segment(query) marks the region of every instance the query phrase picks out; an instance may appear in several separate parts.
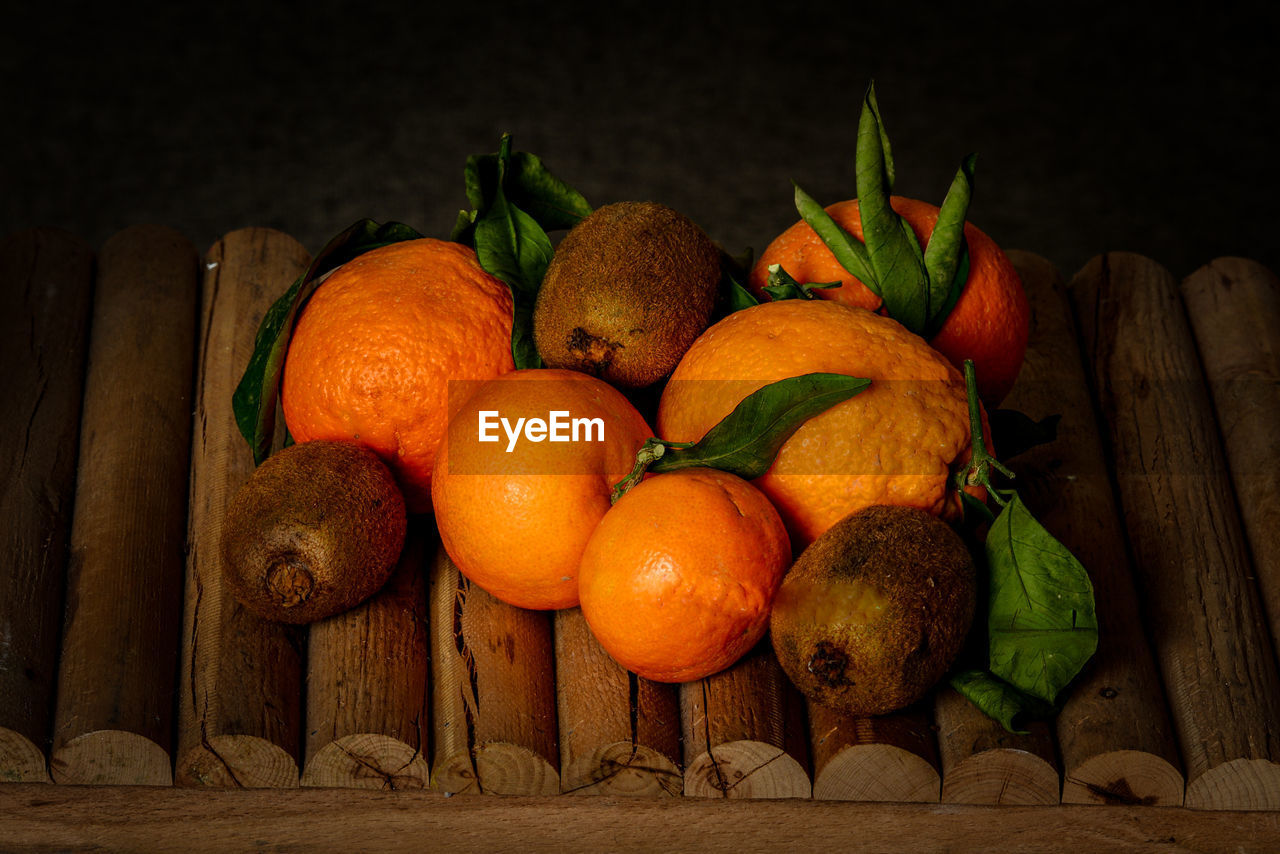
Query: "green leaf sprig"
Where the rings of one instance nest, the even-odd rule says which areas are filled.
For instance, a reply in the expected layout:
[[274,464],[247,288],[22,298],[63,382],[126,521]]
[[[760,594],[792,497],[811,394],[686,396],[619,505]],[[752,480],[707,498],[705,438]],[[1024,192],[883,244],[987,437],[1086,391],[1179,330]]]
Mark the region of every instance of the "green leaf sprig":
[[[955,485],[969,509],[979,510],[990,525],[984,548],[988,577],[986,670],[962,670],[951,675],[949,684],[1013,732],[1022,720],[1051,714],[1062,691],[1070,684],[1097,650],[1098,627],[1093,589],[1087,572],[1077,559],[1034,518],[1014,489],[996,487],[991,481],[997,472],[1011,478],[1013,474],[987,451],[978,401],[973,361],[965,360],[964,369],[969,402],[973,451],[969,466],[958,474]],[[965,486],[982,485],[1000,509],[997,515],[964,492]]]
[[468,159],[464,174],[467,196],[473,210],[460,212],[450,238],[475,248],[481,267],[510,286],[514,303],[512,339],[513,360],[517,369],[543,367],[533,340],[532,317],[536,297],[554,250],[548,231],[570,228],[592,211],[584,196],[554,176],[532,153],[512,151],[510,134],[503,134],[496,154],[474,155]]
[[668,472],[693,467],[710,467],[730,472],[746,479],[758,477],[768,470],[781,447],[806,420],[866,389],[871,380],[830,373],[810,373],[767,384],[746,397],[696,443],[683,443],[651,438],[640,448],[633,471],[613,488],[612,500],[616,502],[623,494],[642,480],[646,472]]
[[288,346],[296,318],[324,274],[370,250],[423,236],[407,225],[395,222],[379,224],[368,218],[358,221],[329,241],[307,268],[273,304],[264,315],[256,335],[254,349],[245,372],[233,393],[233,409],[238,429],[249,445],[256,465],[264,461],[271,454],[280,382]]
[[976,155],[965,156],[941,205],[937,222],[923,250],[911,226],[891,208],[891,193],[896,173],[889,139],[881,118],[873,81],[866,90],[860,115],[855,152],[855,182],[863,235],[861,242],[838,224],[814,198],[795,184],[795,205],[803,220],[811,226],[842,267],[880,298],[887,313],[911,331],[930,339],[939,330],[959,298],[969,274],[969,259],[963,231],[973,189]]

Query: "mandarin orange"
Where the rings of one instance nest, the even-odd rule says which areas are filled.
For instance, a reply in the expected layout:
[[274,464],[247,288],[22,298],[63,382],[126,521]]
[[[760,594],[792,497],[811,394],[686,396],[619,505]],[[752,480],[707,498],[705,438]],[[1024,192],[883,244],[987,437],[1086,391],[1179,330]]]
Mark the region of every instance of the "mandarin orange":
[[582,557],[579,577],[582,612],[598,642],[620,665],[645,678],[665,682],[688,682],[708,676],[732,665],[762,638],[768,626],[771,603],[792,557],[787,533],[776,511],[763,494],[738,476],[710,468],[692,468],[651,476],[623,495],[604,517],[591,536]]
[[285,421],[294,440],[352,439],[376,451],[397,476],[410,512],[430,512],[431,472],[437,446],[447,423],[447,383],[455,379],[487,379],[512,370],[511,337],[514,307],[508,286],[482,269],[473,250],[458,243],[424,238],[389,245],[367,252],[338,268],[316,289],[297,322],[286,357],[281,395]]
[[[439,446],[432,479],[432,497],[437,525],[446,551],[462,573],[495,597],[515,606],[533,609],[562,609],[578,604],[578,564],[593,529],[609,509],[612,485],[632,471],[637,451],[653,431],[624,395],[603,381],[581,372],[559,369],[518,370],[482,383],[453,383],[451,390],[453,415]],[[539,419],[541,427],[530,425],[530,419]],[[563,441],[555,440],[557,424]]]
[[[965,224],[964,235],[969,254],[970,271],[958,300],[930,344],[959,368],[965,359],[974,360],[980,398],[990,406],[997,405],[1011,390],[1024,360],[1029,331],[1029,303],[1016,269],[996,243],[970,222]],[[810,226],[802,220],[785,230],[764,249],[749,275],[748,286],[757,296],[763,296],[771,265],[778,264],[800,283],[842,282],[840,287],[813,291],[818,297],[875,311],[881,310],[882,300],[843,267]],[[930,203],[893,195],[889,205],[909,223],[924,247],[937,221],[939,209]],[[857,199],[835,203],[825,209],[836,222],[858,239],[862,239],[862,226]]]
[[667,441],[697,441],[749,394],[767,383],[812,372],[829,372],[871,379],[869,388],[809,419],[783,444],[768,472],[752,482],[773,502],[787,526],[797,550],[809,544],[843,516],[875,503],[913,506],[946,518],[958,517],[961,505],[950,478],[970,456],[970,434],[966,388],[960,372],[921,338],[887,317],[832,301],[795,299],[763,303],[728,315],[696,340],[675,370],[660,399],[657,420],[660,436]]

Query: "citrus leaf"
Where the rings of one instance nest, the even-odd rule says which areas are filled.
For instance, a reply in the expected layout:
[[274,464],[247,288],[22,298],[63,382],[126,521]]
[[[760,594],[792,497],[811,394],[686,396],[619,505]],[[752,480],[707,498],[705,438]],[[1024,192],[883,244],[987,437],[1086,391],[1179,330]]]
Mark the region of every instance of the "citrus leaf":
[[288,345],[299,310],[314,290],[319,277],[363,253],[389,244],[423,237],[415,229],[397,222],[380,224],[368,218],[360,220],[330,240],[315,257],[307,269],[266,312],[256,334],[254,349],[244,373],[233,394],[233,409],[238,429],[251,448],[256,465],[269,456],[274,433],[278,391]]
[[824,208],[797,184],[793,182],[794,188],[795,205],[802,218],[814,231],[844,269],[855,277],[877,296],[881,295],[880,286],[864,244],[837,223]]
[[989,717],[1000,723],[1008,731],[1015,734],[1027,734],[1022,726],[1027,720],[1048,717],[1054,713],[1053,707],[1020,691],[987,671],[977,670],[963,670],[951,674],[948,681],[953,688]]
[[[530,215],[508,200],[506,193],[506,177],[510,156],[510,137],[506,134],[501,140],[496,161],[496,178],[487,207],[478,212],[474,225],[474,242],[479,264],[489,273],[505,282],[512,291],[514,307],[512,338],[512,354],[516,368],[537,368],[543,365],[533,340],[532,316],[537,293],[553,253],[552,244],[544,229]],[[468,193],[474,192],[469,180]]]
[[926,292],[926,327],[939,329],[959,294],[954,288],[961,257],[965,252],[964,227],[972,194],[976,155],[970,154],[961,164],[945,197],[924,254],[929,286]]
[[970,259],[966,242],[962,239],[959,258],[956,270],[944,300],[928,323],[923,337],[931,340],[940,330],[958,301],[968,279],[970,270]]
[[469,156],[464,171],[464,180],[467,197],[473,209],[467,219],[460,218],[455,225],[452,239],[471,245],[476,217],[491,206],[500,188],[509,203],[528,213],[544,231],[570,228],[591,213],[592,209],[585,197],[553,174],[537,156],[528,152],[510,150],[510,134],[505,134],[500,142],[499,153]]
[[879,293],[890,315],[911,331],[923,334],[928,320],[929,282],[922,251],[913,230],[890,206],[890,181],[884,143],[885,136],[872,83],[868,88],[859,122],[855,158],[855,176],[864,243],[880,289]]
[[840,287],[842,283],[838,281],[826,283],[800,283],[778,264],[774,264],[769,267],[769,276],[763,289],[775,301],[790,299],[802,299],[811,300],[817,298],[812,289],[828,289]]
[[811,373],[778,381],[764,386],[746,397],[699,441],[684,448],[668,442],[664,453],[651,466],[650,471],[660,472],[698,466],[716,468],[750,479],[761,476],[769,469],[780,448],[806,420],[862,391],[870,385],[871,380],[830,373]]
[[719,292],[717,316],[719,318],[740,310],[758,305],[759,301],[752,293],[740,284],[734,275],[726,270],[723,274]]
[[990,577],[988,626],[989,666],[994,674],[1018,689],[1051,705],[1061,690],[1072,681],[1097,649],[1098,629],[1092,585],[1088,575],[1076,558],[1044,529],[1015,494],[999,513],[988,535],[985,548]]

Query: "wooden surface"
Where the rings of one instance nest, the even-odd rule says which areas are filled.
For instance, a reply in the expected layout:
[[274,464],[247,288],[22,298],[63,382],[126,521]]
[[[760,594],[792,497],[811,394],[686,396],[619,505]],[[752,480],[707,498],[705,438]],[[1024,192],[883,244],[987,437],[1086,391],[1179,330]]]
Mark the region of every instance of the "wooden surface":
[[[261,315],[310,259],[293,238],[266,228],[227,234],[202,257],[195,343],[185,567],[175,688],[147,701],[178,710],[171,728],[122,727],[165,752],[176,786],[49,784],[48,768],[61,708],[76,708],[75,693],[109,695],[119,680],[105,672],[97,690],[73,639],[63,668],[58,659],[68,577],[79,578],[66,547],[82,447],[105,447],[79,427],[93,423],[84,384],[95,254],[63,232],[26,232],[0,245],[0,277],[8,280],[5,322],[21,319],[0,344],[18,370],[5,376],[21,416],[7,437],[17,466],[4,487],[7,571],[0,580],[0,773],[0,846],[17,850],[87,847],[232,850],[269,844],[313,850],[414,847],[428,834],[446,833],[453,850],[487,850],[529,840],[555,850],[640,849],[691,840],[710,850],[870,848],[1057,850],[1275,850],[1280,847],[1280,777],[1276,739],[1280,692],[1271,625],[1276,619],[1275,518],[1275,467],[1276,324],[1265,319],[1280,301],[1276,277],[1242,259],[1217,259],[1179,285],[1157,262],[1123,252],[1098,256],[1070,280],[1033,253],[1010,253],[1031,294],[1034,317],[1026,368],[1007,404],[1035,418],[1060,415],[1058,440],[1009,460],[1026,503],[1092,573],[1102,629],[1098,654],[1070,689],[1058,717],[1010,735],[947,688],[899,716],[857,722],[805,707],[763,646],[729,672],[677,688],[634,680],[591,643],[578,614],[512,610],[467,583],[441,552],[430,526],[405,556],[398,579],[365,606],[304,631],[258,622],[221,590],[218,541],[223,510],[253,468],[229,408]],[[55,692],[59,674],[79,688]],[[1229,336],[1247,320],[1259,330]]]

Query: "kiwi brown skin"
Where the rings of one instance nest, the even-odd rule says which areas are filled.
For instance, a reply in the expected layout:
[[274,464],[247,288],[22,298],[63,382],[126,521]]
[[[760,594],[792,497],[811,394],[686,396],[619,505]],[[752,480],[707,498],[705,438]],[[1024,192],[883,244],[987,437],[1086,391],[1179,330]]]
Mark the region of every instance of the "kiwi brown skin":
[[671,208],[655,202],[624,201],[600,207],[573,227],[557,246],[537,296],[533,318],[535,346],[547,366],[583,371],[621,388],[643,388],[658,382],[672,371],[690,345],[709,323],[721,278],[721,251],[697,224]]
[[[780,665],[800,691],[812,701],[854,715],[880,715],[899,710],[921,699],[946,673],[964,645],[976,607],[976,572],[973,558],[962,538],[941,519],[915,508],[876,505],[845,517],[810,545],[785,576],[771,612],[771,640]],[[847,601],[874,602],[876,607],[850,608],[840,603]]]
[[349,610],[375,594],[389,579],[403,548],[407,525],[405,501],[389,469],[374,452],[354,442],[316,440],[289,446],[263,461],[233,498],[224,521],[222,536],[223,578],[234,598],[249,610],[268,620],[296,624],[310,623]]

